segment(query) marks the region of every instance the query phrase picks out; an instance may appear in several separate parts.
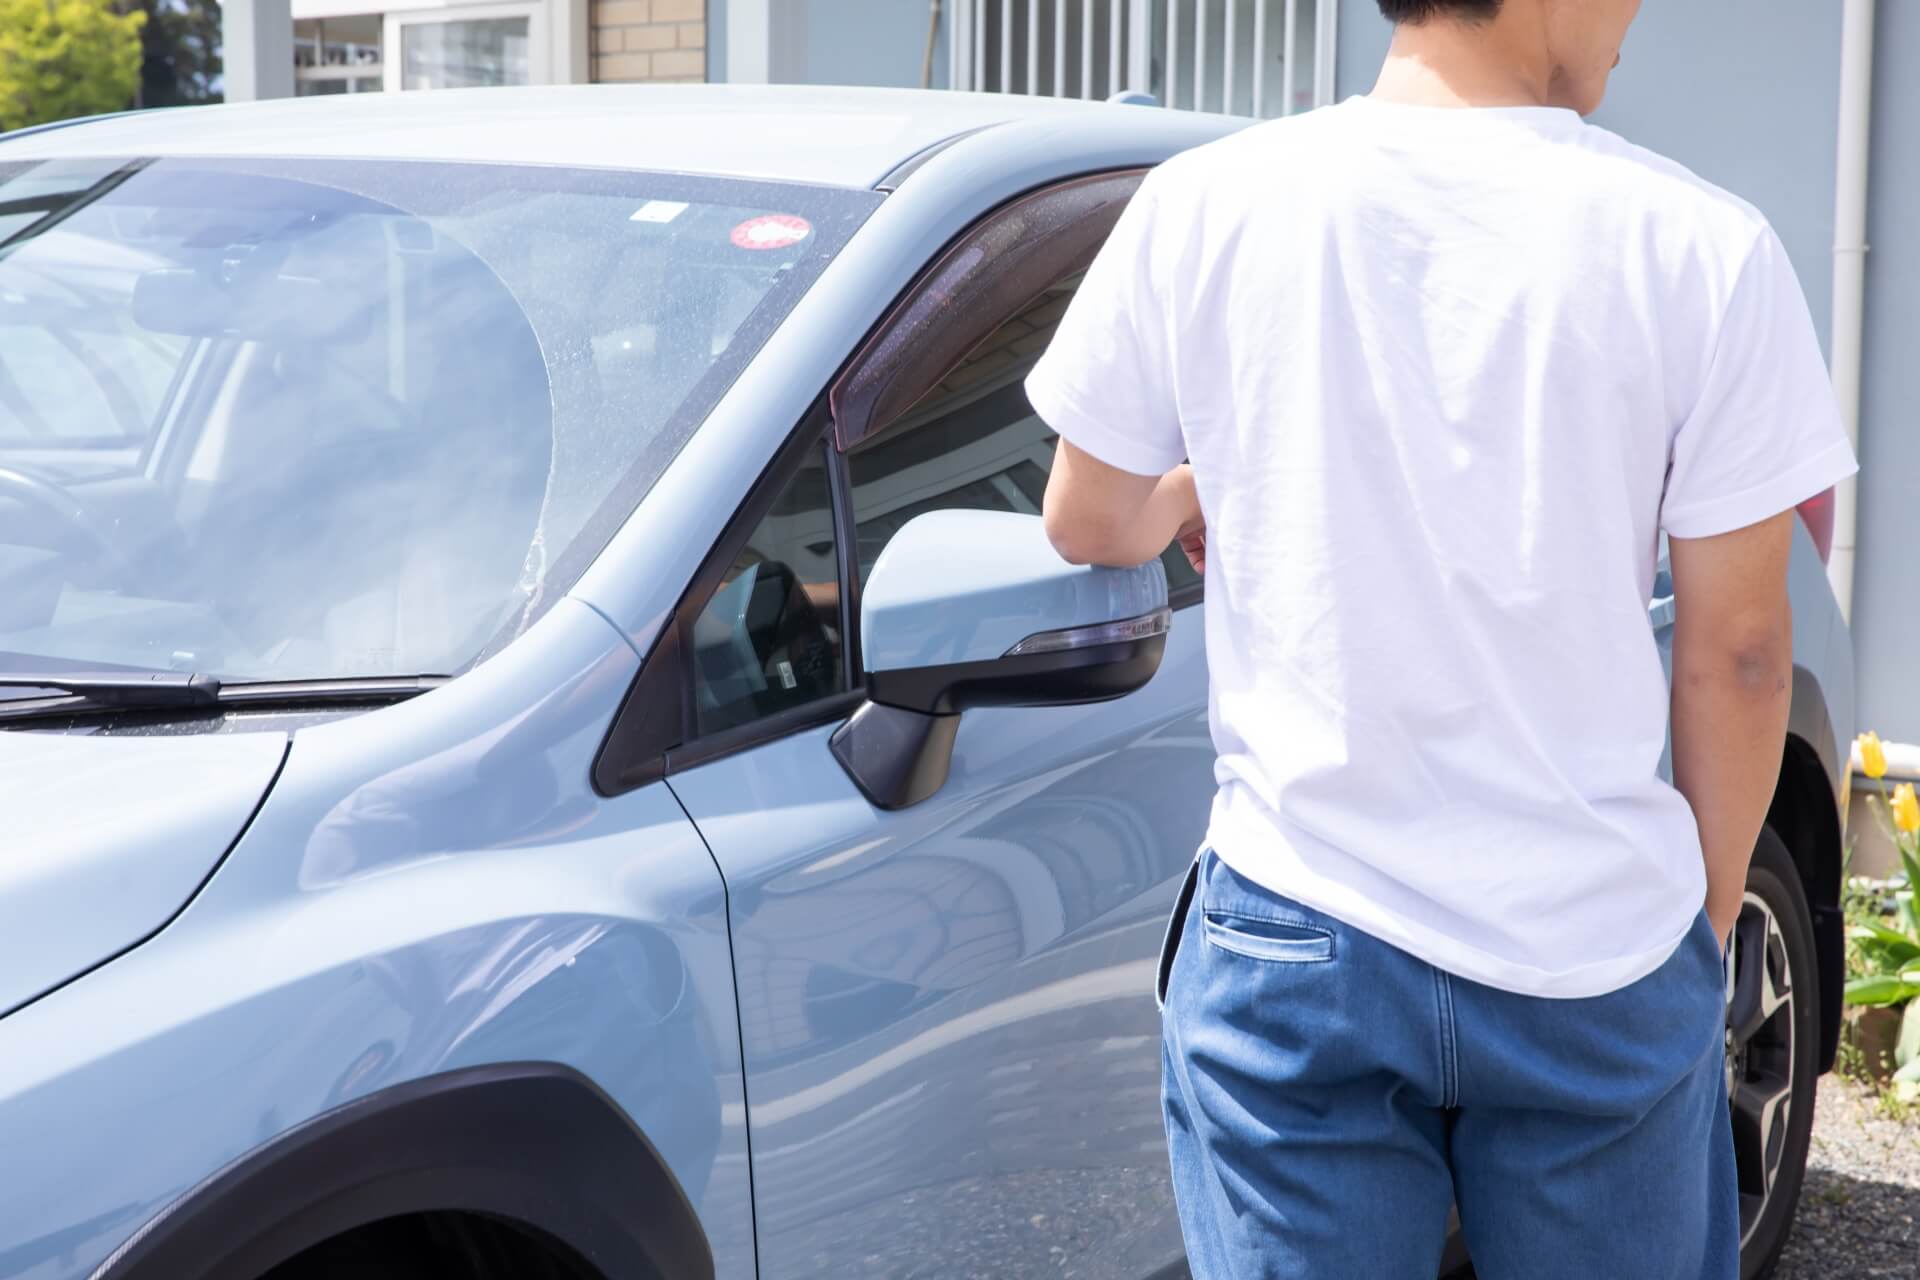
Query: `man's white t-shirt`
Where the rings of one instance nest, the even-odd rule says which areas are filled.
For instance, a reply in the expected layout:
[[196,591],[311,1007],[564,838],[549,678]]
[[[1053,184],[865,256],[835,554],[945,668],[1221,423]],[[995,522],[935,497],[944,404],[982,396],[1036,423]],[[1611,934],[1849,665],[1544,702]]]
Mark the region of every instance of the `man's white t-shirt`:
[[1856,469],[1804,300],[1779,239],[1752,206],[1563,109],[1414,107],[1358,98],[1299,117],[1255,126],[1172,159],[1149,175],[1090,270],[1026,389],[1039,416],[1085,452],[1128,472],[1159,475],[1190,457],[1208,530],[1204,601],[1218,787],[1207,840],[1234,870],[1464,978],[1536,996],[1583,997],[1618,989],[1659,967],[1699,913],[1706,885],[1697,828],[1687,801],[1659,776],[1670,699],[1648,614],[1660,533],[1695,539],[1751,525],[1821,493]]

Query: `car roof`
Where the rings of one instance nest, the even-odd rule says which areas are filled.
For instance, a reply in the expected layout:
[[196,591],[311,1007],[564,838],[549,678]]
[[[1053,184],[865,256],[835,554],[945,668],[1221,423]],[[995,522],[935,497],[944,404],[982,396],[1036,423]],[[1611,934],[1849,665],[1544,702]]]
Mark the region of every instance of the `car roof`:
[[1116,116],[1145,125],[1148,108],[1021,95],[831,86],[693,85],[590,85],[495,88],[345,95],[134,112],[0,138],[0,160],[88,156],[306,156],[551,164],[660,170],[872,188],[901,164],[954,137],[1008,122],[1085,120],[1097,133],[1112,129]]

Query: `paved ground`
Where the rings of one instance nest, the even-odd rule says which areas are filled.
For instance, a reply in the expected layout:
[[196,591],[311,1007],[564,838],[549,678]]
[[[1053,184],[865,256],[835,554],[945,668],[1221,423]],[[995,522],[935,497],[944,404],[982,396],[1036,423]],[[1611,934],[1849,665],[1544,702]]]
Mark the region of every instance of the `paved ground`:
[[1831,1075],[1821,1080],[1807,1179],[1795,1224],[1776,1274],[1776,1280],[1858,1280],[1869,1277],[1920,1277],[1920,1111],[1901,1122],[1888,1117],[1862,1085]]

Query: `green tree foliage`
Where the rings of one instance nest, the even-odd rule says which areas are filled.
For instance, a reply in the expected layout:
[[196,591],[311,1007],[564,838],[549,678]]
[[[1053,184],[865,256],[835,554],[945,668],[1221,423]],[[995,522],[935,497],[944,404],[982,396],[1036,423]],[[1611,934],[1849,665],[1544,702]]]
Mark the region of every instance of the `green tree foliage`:
[[82,115],[126,109],[133,101],[142,61],[141,29],[146,20],[144,13],[116,14],[109,0],[0,0],[0,131]]
[[137,105],[149,108],[221,102],[222,94],[218,88],[222,70],[220,46],[221,13],[217,0],[116,0],[121,11],[146,13],[148,19],[142,33],[144,54]]

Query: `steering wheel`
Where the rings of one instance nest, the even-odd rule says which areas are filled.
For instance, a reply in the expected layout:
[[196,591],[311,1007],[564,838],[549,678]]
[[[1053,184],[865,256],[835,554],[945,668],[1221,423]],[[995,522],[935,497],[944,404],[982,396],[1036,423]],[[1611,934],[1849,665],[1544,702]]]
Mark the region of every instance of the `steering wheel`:
[[56,520],[73,540],[85,544],[97,562],[104,562],[118,574],[127,570],[127,564],[118,547],[94,521],[85,508],[62,486],[37,474],[7,466],[0,466],[0,500],[11,498]]

